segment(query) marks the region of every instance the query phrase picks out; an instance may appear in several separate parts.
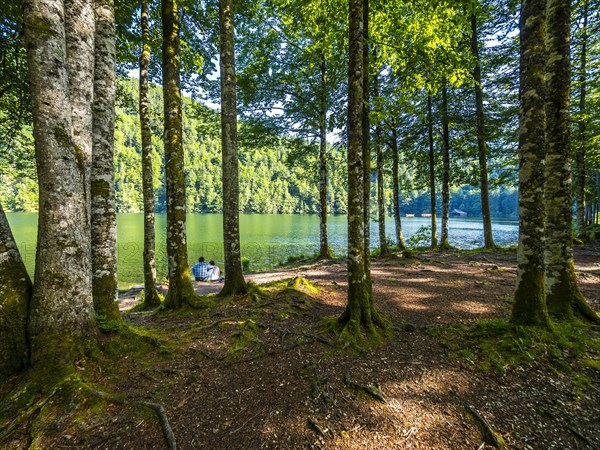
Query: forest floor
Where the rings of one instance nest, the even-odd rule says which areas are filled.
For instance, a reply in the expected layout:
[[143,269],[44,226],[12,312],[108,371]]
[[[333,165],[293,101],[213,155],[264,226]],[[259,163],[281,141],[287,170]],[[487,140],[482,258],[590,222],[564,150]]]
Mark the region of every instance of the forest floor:
[[[333,347],[335,336],[324,332],[321,319],[341,315],[346,302],[346,265],[343,260],[324,261],[247,275],[247,279],[259,284],[269,282],[265,294],[212,303],[208,308],[156,314],[126,311],[139,299],[132,290],[120,299],[125,319],[137,330],[159,340],[160,346],[131,348],[107,338],[102,355],[79,362],[82,379],[109,392],[125,394],[129,399],[157,402],[164,406],[179,449],[485,449],[500,436],[511,449],[600,449],[600,375],[597,350],[570,362],[570,351],[558,348],[554,359],[536,351],[534,335],[507,339],[508,355],[486,352],[479,347],[486,332],[492,343],[499,319],[477,328],[481,320],[508,318],[516,277],[516,254],[508,252],[492,253],[449,251],[418,253],[415,259],[393,258],[372,260],[374,301],[390,320],[394,331],[382,344],[367,351],[342,351]],[[136,405],[109,405],[98,413],[81,411],[46,432],[44,448],[155,449],[166,448],[162,430],[154,415]],[[600,311],[600,244],[576,248],[576,269],[581,288],[593,308]],[[319,291],[300,283],[297,290],[285,289],[294,277],[307,278]],[[219,291],[221,284],[197,283],[196,289],[202,294]],[[600,327],[587,330],[597,342],[600,338]]]

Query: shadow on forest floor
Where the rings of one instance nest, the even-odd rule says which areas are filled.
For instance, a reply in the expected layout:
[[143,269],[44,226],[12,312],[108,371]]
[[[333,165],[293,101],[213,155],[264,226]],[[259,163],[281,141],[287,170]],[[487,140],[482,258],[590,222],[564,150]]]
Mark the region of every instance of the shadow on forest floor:
[[[473,323],[481,319],[502,318],[509,314],[516,275],[516,256],[504,253],[466,254],[458,252],[424,253],[413,260],[395,259],[374,260],[372,266],[374,296],[377,306],[388,315],[395,331],[382,345],[363,352],[345,352],[333,349],[334,336],[323,333],[319,320],[341,314],[346,302],[346,267],[344,261],[328,261],[248,275],[247,279],[259,284],[304,276],[320,289],[317,294],[308,289],[283,293],[285,285],[274,286],[267,296],[215,302],[209,309],[156,314],[123,314],[135,329],[140,327],[163,343],[159,348],[134,349],[108,336],[102,356],[81,362],[81,376],[92,385],[133,398],[159,402],[165,407],[180,449],[291,449],[492,448],[483,436],[481,418],[512,448],[600,448],[600,371],[587,367],[559,371],[540,360],[501,371],[483,371],[467,341],[451,347],[439,334],[451,325]],[[145,412],[129,408],[109,407],[100,414],[84,410],[47,432],[46,448],[164,448],[164,440],[158,423]],[[600,246],[577,249],[577,269],[582,288],[595,309],[600,310]],[[376,399],[360,386],[382,393],[384,402]],[[198,285],[200,291],[220,289],[220,285]]]

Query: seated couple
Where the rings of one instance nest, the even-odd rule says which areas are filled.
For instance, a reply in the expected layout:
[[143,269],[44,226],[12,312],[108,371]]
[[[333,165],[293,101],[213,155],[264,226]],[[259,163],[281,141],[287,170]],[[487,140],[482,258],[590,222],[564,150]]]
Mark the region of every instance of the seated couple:
[[196,281],[221,281],[220,271],[219,267],[215,265],[215,262],[211,260],[209,263],[205,263],[204,257],[200,257],[198,261],[192,268],[193,275]]

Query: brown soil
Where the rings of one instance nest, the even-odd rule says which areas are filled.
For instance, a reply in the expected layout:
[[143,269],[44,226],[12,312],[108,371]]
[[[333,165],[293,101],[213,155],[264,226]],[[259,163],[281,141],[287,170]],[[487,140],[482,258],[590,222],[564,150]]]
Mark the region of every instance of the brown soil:
[[[124,313],[133,324],[160,330],[165,347],[149,355],[123,358],[115,368],[102,367],[102,361],[90,361],[82,370],[84,378],[108,391],[163,404],[180,449],[445,449],[490,449],[465,405],[476,411],[513,449],[573,449],[600,448],[600,373],[590,369],[586,374],[592,382],[582,393],[577,390],[570,375],[536,364],[503,373],[486,373],[449,350],[431,330],[435,327],[509,315],[516,276],[516,256],[511,254],[468,254],[456,252],[421,253],[414,262],[397,259],[373,260],[372,269],[376,305],[388,315],[396,331],[381,346],[364,353],[335,352],[319,326],[320,318],[338,316],[346,305],[346,263],[331,261],[247,275],[255,284],[301,275],[322,288],[311,302],[303,296],[281,299],[245,299],[179,315]],[[164,449],[166,445],[156,418],[139,408],[115,406],[66,429],[59,427],[47,448]],[[600,245],[577,248],[577,271],[582,290],[594,309],[600,311]],[[384,403],[345,383],[345,376],[360,385],[379,387]],[[198,284],[198,292],[218,292],[221,284]],[[136,302],[131,292],[122,299],[122,308]],[[235,337],[245,336],[244,346],[235,347]]]

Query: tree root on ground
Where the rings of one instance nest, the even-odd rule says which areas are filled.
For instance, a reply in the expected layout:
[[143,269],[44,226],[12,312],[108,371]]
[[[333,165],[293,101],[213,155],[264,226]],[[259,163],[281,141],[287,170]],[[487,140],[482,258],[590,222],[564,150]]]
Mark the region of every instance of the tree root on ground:
[[[177,450],[176,442],[174,434],[169,424],[164,407],[160,404],[144,401],[128,400],[123,396],[104,392],[93,389],[79,378],[77,374],[71,373],[61,380],[44,388],[36,384],[37,377],[29,378],[24,378],[22,383],[0,404],[0,417],[2,421],[0,425],[0,446],[22,426],[27,428],[36,427],[35,423],[31,424],[25,424],[31,420],[36,420],[57,422],[73,413],[71,401],[69,401],[70,406],[63,408],[65,412],[58,415],[58,420],[55,413],[44,412],[46,406],[50,404],[61,405],[62,403],[53,401],[54,396],[64,396],[65,399],[73,394],[87,396],[97,397],[109,403],[124,405],[142,406],[151,409],[156,414],[162,429],[169,450]],[[42,436],[32,436],[35,447],[35,440]]]
[[384,397],[379,388],[373,386],[360,384],[351,380],[349,372],[345,372],[344,381],[347,387],[351,388],[356,389],[365,393],[377,400],[383,403],[388,403]]
[[118,395],[112,394],[97,390],[92,391],[92,395],[96,396],[110,403],[121,405],[136,405],[148,408],[154,411],[157,416],[163,432],[165,439],[170,450],[176,450],[177,448],[175,435],[169,423],[165,409],[161,404],[146,401],[130,400]]
[[474,420],[480,429],[482,433],[483,438],[486,443],[493,446],[498,449],[503,449],[506,445],[504,441],[500,435],[493,430],[487,420],[472,407],[464,401],[463,402],[464,406],[468,413]]

